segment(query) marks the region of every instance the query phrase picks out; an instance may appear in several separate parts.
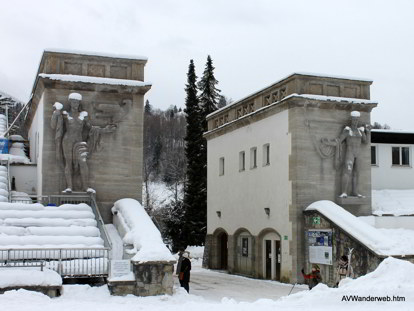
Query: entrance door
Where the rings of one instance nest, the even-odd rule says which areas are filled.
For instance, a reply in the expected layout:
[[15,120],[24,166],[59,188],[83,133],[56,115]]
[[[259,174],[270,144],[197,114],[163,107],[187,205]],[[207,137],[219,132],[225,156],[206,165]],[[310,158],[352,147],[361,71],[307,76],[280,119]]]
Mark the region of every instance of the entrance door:
[[275,252],[276,256],[275,261],[275,266],[276,264],[275,271],[276,272],[275,279],[278,281],[280,281],[280,277],[281,259],[281,244],[280,240],[276,240],[275,242],[274,240],[275,246]]
[[268,279],[272,279],[272,253],[271,240],[265,240],[265,266],[266,264],[265,271],[265,278]]
[[219,268],[223,270],[227,270],[227,266],[228,250],[228,246],[227,248],[228,242],[228,238],[227,234],[223,232],[219,237],[220,245],[220,263]]
[[281,269],[281,242],[279,236],[275,233],[269,233],[264,236],[263,241],[263,274],[265,279],[269,279],[276,280],[280,281]]

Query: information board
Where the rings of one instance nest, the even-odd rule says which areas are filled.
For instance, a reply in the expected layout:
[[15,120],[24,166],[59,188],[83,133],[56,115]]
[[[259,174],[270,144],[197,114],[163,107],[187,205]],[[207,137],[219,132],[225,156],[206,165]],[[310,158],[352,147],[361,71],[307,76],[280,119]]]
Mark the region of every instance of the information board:
[[309,262],[312,263],[323,264],[328,265],[332,265],[332,230],[308,230],[308,236],[309,258]]

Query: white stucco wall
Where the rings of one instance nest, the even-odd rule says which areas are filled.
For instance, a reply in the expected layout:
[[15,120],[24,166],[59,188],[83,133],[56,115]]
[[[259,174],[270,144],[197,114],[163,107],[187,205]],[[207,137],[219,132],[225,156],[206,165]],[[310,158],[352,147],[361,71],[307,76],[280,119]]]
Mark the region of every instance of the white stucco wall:
[[[414,151],[413,145],[389,144],[370,144],[377,147],[377,165],[372,165],[371,175],[372,181],[372,189],[376,190],[391,189],[414,189],[414,177],[413,160],[414,158],[412,154]],[[398,166],[392,165],[392,147],[406,147],[407,145],[410,149],[410,166]]]
[[44,108],[44,101],[43,94],[40,100],[33,120],[30,128],[29,129],[28,135],[30,146],[30,159],[32,163],[37,163],[37,178],[36,185],[37,195],[42,195],[42,160],[43,138],[44,120],[43,116]]
[[414,230],[414,216],[363,216],[358,218],[360,219],[367,223],[376,228],[395,229],[404,228],[402,229]]
[[[264,228],[272,228],[279,233],[282,245],[282,270],[286,273],[290,270],[292,261],[289,252],[289,242],[292,236],[292,227],[289,221],[289,205],[291,201],[291,184],[289,180],[289,155],[291,151],[291,137],[288,131],[288,111],[284,111],[215,138],[208,140],[208,181],[207,198],[208,210],[207,214],[208,222],[207,233],[212,235],[217,228],[223,228],[230,235],[234,235],[235,231],[241,228],[247,229],[252,235],[258,236]],[[265,144],[270,144],[270,165],[263,166],[263,148]],[[251,147],[257,147],[257,167],[251,170]],[[245,171],[239,171],[239,155],[241,151],[245,151]],[[224,174],[220,175],[220,160],[224,156]],[[266,215],[264,208],[270,208],[270,216]],[[221,217],[217,217],[217,211],[221,211]]]
[[37,194],[37,169],[36,165],[30,164],[26,165],[10,165],[10,178],[15,177],[16,191],[23,192],[30,194]]

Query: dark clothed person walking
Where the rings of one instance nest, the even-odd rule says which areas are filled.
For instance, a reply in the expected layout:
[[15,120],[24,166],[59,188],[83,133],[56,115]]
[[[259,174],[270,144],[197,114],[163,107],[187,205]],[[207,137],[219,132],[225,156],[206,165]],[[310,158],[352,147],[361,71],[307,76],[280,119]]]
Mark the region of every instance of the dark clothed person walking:
[[181,287],[185,287],[183,288],[189,293],[190,272],[191,268],[191,261],[189,260],[189,256],[188,252],[184,252],[182,256],[183,258],[181,262],[180,275],[179,274],[180,283]]

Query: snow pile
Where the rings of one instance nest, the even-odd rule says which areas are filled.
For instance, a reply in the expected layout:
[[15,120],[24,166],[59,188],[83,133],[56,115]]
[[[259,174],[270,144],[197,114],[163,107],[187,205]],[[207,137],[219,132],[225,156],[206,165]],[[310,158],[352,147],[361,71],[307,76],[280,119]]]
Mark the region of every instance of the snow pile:
[[60,275],[54,271],[45,268],[41,272],[40,268],[36,269],[32,268],[0,268],[0,288],[14,287],[25,286],[62,286],[62,279]]
[[17,248],[101,248],[105,245],[102,239],[91,207],[86,204],[65,204],[58,207],[54,206],[44,206],[40,204],[8,203],[0,203],[0,249]]
[[19,142],[23,142],[26,140],[20,135],[10,135],[9,138],[10,140],[18,142],[21,141]]
[[405,215],[414,215],[414,190],[411,189],[407,190],[372,190],[372,214],[381,216],[385,214],[390,215],[400,216]]
[[52,74],[40,73],[39,76],[46,79],[64,81],[71,82],[92,83],[96,84],[117,85],[139,87],[151,86],[151,83],[134,80],[107,78],[88,76],[77,75],[65,74]]
[[9,201],[8,196],[9,196],[8,187],[8,176],[7,169],[5,166],[1,166],[0,164],[0,202],[7,202]]
[[[8,138],[11,140],[15,140],[18,142],[13,142],[8,154],[0,154],[0,160],[6,160],[10,162],[11,163],[22,163],[26,164],[30,163],[30,161],[27,157],[24,151],[24,145],[22,141],[24,141],[23,137],[19,135],[13,135]],[[0,114],[0,137],[4,137],[4,134],[7,130],[7,117],[2,114]]]
[[[291,303],[295,305],[299,304],[312,305],[316,309],[325,306],[326,311],[330,309],[328,306],[341,305],[350,307],[352,305],[362,310],[366,310],[368,306],[372,306],[375,310],[375,304],[371,301],[364,302],[350,301],[347,304],[344,299],[351,296],[368,297],[374,298],[375,297],[390,297],[391,302],[377,302],[377,305],[385,306],[384,303],[390,308],[397,303],[392,301],[393,297],[405,297],[406,301],[402,302],[404,307],[408,307],[406,302],[412,302],[414,290],[414,264],[407,261],[388,257],[378,266],[376,270],[368,274],[357,279],[346,279],[341,281],[338,288],[330,288],[321,283],[310,291],[303,291],[281,299],[282,305],[289,306]],[[409,308],[403,310],[409,310]]]
[[204,250],[204,246],[187,246],[186,250],[185,251],[189,252],[191,258],[197,259],[201,259],[203,258]]
[[[389,256],[394,255],[414,255],[414,243],[405,244],[404,241],[409,240],[410,238],[414,240],[414,231],[406,230],[410,235],[404,239],[394,239],[393,236],[397,235],[396,229],[377,229],[371,226],[362,220],[348,212],[344,209],[331,201],[316,201],[306,208],[307,211],[315,210],[319,212],[367,247],[379,255]],[[394,231],[396,235],[389,235],[388,233]]]
[[175,259],[163,242],[160,233],[144,209],[139,202],[133,199],[123,199],[116,201],[112,209],[112,213],[118,217],[122,230],[117,230],[125,232],[123,239],[124,243],[132,245],[134,246],[130,253],[137,253],[131,260],[140,263],[158,261],[162,261],[175,262]]
[[7,119],[5,115],[1,114],[0,115],[0,137],[4,137],[4,134],[7,130]]

